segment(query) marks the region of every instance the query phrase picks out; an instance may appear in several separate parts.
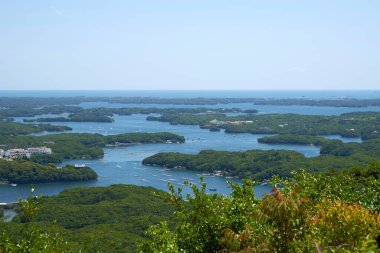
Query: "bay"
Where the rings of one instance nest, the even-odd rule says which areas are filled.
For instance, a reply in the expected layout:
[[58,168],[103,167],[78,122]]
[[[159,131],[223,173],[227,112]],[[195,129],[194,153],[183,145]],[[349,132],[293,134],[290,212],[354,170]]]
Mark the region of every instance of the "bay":
[[[151,144],[114,148],[104,148],[105,154],[103,159],[89,161],[85,160],[67,161],[63,164],[83,163],[93,168],[99,175],[99,179],[95,181],[83,182],[37,184],[35,194],[54,195],[68,188],[87,186],[105,186],[115,184],[132,184],[146,186],[152,186],[158,189],[167,190],[167,184],[171,183],[176,187],[183,187],[183,180],[199,185],[199,178],[202,173],[198,174],[192,171],[174,170],[166,170],[161,168],[145,166],[141,164],[142,159],[159,152],[178,152],[194,154],[206,149],[233,151],[241,151],[253,149],[260,149],[264,150],[275,149],[293,150],[301,153],[308,157],[319,156],[319,147],[300,145],[279,145],[259,144],[257,139],[266,135],[240,134],[227,134],[223,132],[213,132],[194,126],[172,125],[164,122],[146,121],[147,115],[136,114],[129,116],[120,116],[114,115],[114,123],[76,122],[57,122],[51,124],[58,125],[66,125],[71,127],[73,133],[98,133],[106,135],[133,132],[170,132],[185,136],[187,143],[179,144]],[[262,91],[248,94],[240,91],[232,92],[194,92],[189,94],[182,92],[146,92],[142,91],[108,92],[88,92],[72,91],[68,92],[46,91],[38,94],[37,96],[56,97],[80,95],[95,96],[149,96],[153,94],[159,97],[217,97],[251,97],[255,94],[259,97],[265,96],[272,97],[300,97],[306,95],[325,98],[350,96],[360,98],[370,98],[379,97],[379,93],[375,91],[356,92],[344,91],[339,93],[330,92],[328,96],[321,92],[298,91],[294,92],[278,92]],[[227,108],[258,109],[260,113],[293,113],[315,115],[337,115],[343,113],[357,111],[379,111],[380,107],[353,108],[301,106],[289,106],[253,105],[249,103],[240,103],[238,104],[222,104],[206,106],[213,108]],[[30,185],[19,185],[15,187],[0,184],[0,202],[7,202],[16,201],[20,197],[25,198],[29,196]],[[227,180],[241,184],[240,180],[214,176],[202,175],[208,186],[207,189],[214,188],[221,194],[228,194],[231,190],[228,185]],[[202,107],[193,105],[178,105],[158,104],[137,105],[112,104],[101,102],[81,103],[82,107],[86,108],[107,107],[111,108],[130,107],[157,107],[162,108],[177,107]],[[259,185],[254,188],[258,197],[270,191],[270,187],[265,185]],[[2,93],[2,96],[26,96],[37,95],[36,93],[24,92],[10,92]],[[345,142],[354,141],[358,142],[362,140],[335,136],[327,136],[326,138],[340,139]],[[39,115],[38,117],[56,117],[57,115]],[[23,118],[16,118],[17,122],[22,122]],[[53,134],[45,132],[36,135]],[[189,189],[185,187],[185,192],[189,193]]]

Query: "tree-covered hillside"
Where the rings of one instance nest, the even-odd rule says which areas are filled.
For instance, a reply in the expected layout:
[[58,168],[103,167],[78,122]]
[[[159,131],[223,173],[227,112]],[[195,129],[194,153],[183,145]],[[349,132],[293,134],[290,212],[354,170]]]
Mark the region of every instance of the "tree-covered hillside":
[[0,160],[0,182],[12,183],[21,184],[42,183],[59,182],[82,181],[94,180],[97,179],[97,175],[95,171],[88,167],[75,168],[74,166],[68,165],[62,168],[59,168],[52,164],[48,165],[43,165],[35,163],[35,162],[19,160],[17,161],[8,161]]
[[[33,225],[40,227],[41,231],[46,231],[52,234],[59,233],[62,240],[70,242],[66,251],[103,252],[135,252],[135,241],[144,239],[144,231],[150,226],[166,220],[170,221],[173,217],[174,209],[167,200],[168,194],[150,187],[143,187],[128,185],[113,185],[108,187],[86,188],[81,188],[66,190],[55,196],[42,198],[38,207],[38,211],[36,215],[33,219]],[[11,241],[16,241],[21,239],[19,234],[28,222],[22,208],[21,213],[10,223],[1,224],[2,227],[6,229],[6,234],[11,236]],[[0,242],[0,253],[2,248]]]
[[146,234],[151,239],[139,244],[139,252],[150,253],[162,252],[169,253],[189,252],[193,253],[214,252],[282,252],[286,253],[297,252],[380,252],[380,181],[379,164],[374,164],[367,168],[358,168],[346,170],[341,174],[328,174],[324,173],[310,174],[303,171],[294,174],[291,179],[281,180],[275,177],[272,182],[279,188],[275,188],[261,200],[255,198],[251,182],[244,181],[243,186],[233,185],[234,192],[228,197],[215,194],[207,194],[205,184],[200,188],[193,186],[193,196],[182,197],[174,188],[171,192],[173,204],[179,209],[175,214],[177,225],[173,230],[164,222],[149,228]]
[[20,213],[11,223],[0,223],[5,232],[0,240],[0,252],[84,252],[117,252],[166,253],[241,252],[378,252],[380,245],[380,164],[373,164],[368,167],[357,167],[345,170],[340,173],[320,173],[312,174],[302,171],[292,173],[293,177],[286,179],[274,177],[271,182],[276,188],[262,199],[255,198],[252,181],[244,180],[242,186],[232,183],[233,192],[228,196],[207,193],[205,183],[200,188],[188,183],[194,193],[185,196],[170,185],[170,195],[152,188],[123,185],[95,188],[82,188],[67,190],[56,196],[31,199],[21,202]]

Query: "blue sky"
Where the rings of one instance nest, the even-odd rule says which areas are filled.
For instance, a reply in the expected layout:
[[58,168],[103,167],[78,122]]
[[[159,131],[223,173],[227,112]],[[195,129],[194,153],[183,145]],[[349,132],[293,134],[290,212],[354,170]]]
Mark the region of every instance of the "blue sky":
[[1,0],[0,5],[0,89],[80,89],[98,89],[102,90],[117,89],[184,89],[380,89],[380,1],[376,0],[300,0],[296,1],[278,0],[243,1],[205,0],[140,0],[136,1],[120,0],[87,0],[44,1],[36,0]]

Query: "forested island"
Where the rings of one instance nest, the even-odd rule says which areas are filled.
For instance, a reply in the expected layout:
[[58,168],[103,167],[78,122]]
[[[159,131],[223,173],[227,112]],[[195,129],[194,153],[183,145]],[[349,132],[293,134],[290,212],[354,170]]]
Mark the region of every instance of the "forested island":
[[6,161],[0,160],[0,182],[11,184],[21,184],[42,183],[59,182],[80,181],[84,181],[93,180],[97,179],[97,175],[91,168],[87,167],[83,167],[77,168],[71,165],[69,165],[59,168],[53,164],[47,165],[42,165],[34,162],[22,160],[18,161]]
[[326,146],[330,145],[334,143],[338,144],[342,143],[338,140],[328,140],[320,136],[304,135],[280,134],[282,135],[267,136],[259,138],[258,137],[258,141],[259,143],[272,144],[288,144],[303,145],[307,145]]
[[65,126],[55,126],[47,124],[37,124],[33,125],[29,124],[22,124],[14,122],[4,121],[0,123],[0,136],[5,136],[24,135],[38,133],[40,133],[45,131],[50,132],[57,132],[73,130],[69,127]]
[[[340,170],[355,165],[363,166],[371,162],[380,160],[379,149],[373,150],[373,148],[380,145],[379,141],[373,142],[365,148],[359,148],[360,144],[343,144],[338,141],[332,141],[340,144],[337,147],[333,146],[321,150],[321,153],[327,153],[316,157],[307,158],[298,152],[285,150],[253,150],[237,152],[206,150],[202,151],[198,154],[186,154],[174,152],[159,153],[144,159],[142,164],[153,166],[158,166],[171,169],[182,170],[186,169],[196,171],[200,173],[205,172],[241,178],[250,178],[256,180],[264,180],[268,179],[274,175],[279,175],[285,177],[291,176],[291,171],[301,168],[306,168],[312,172],[316,172],[332,170]],[[357,150],[349,149],[356,146]]]

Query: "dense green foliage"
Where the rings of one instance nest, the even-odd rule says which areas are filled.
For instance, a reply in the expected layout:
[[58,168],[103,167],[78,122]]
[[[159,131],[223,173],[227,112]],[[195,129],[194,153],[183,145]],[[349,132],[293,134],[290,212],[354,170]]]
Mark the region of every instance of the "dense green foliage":
[[375,139],[366,141],[362,143],[344,143],[339,140],[328,140],[322,137],[317,136],[299,135],[277,135],[275,136],[270,136],[259,138],[258,141],[260,143],[273,144],[285,144],[308,145],[316,145],[320,147],[320,154],[324,155],[345,156],[352,156],[356,159],[362,161],[366,160],[370,161],[372,159],[365,155],[372,155],[375,159],[380,159],[378,149],[372,149],[379,143],[379,139]]
[[182,136],[166,132],[159,132],[157,133],[130,133],[104,136],[105,142],[105,144],[107,144],[111,145],[117,143],[135,144],[138,143],[165,143],[169,141],[169,142],[176,143],[184,143],[186,139]]
[[42,132],[47,131],[51,132],[54,131],[64,131],[71,130],[71,128],[66,126],[56,126],[45,124],[39,124],[35,125],[27,124],[22,124],[14,122],[1,122],[0,120],[0,136],[5,135],[23,135]]
[[87,167],[80,168],[76,168],[68,165],[62,168],[58,168],[54,165],[41,165],[34,162],[21,160],[17,161],[8,161],[0,160],[0,182],[18,183],[22,184],[29,183],[41,183],[54,182],[61,181],[59,182],[72,181],[82,181],[93,180],[97,178],[97,174],[91,169]]
[[252,181],[244,180],[242,186],[232,184],[233,192],[228,196],[207,193],[205,182],[199,188],[191,184],[185,184],[192,188],[193,193],[184,195],[181,189],[176,190],[169,184],[170,194],[145,187],[122,185],[94,188],[81,188],[66,190],[58,195],[41,199],[39,207],[33,206],[34,199],[23,202],[20,214],[10,223],[0,223],[5,232],[0,241],[0,248],[5,252],[27,252],[15,250],[15,244],[37,248],[42,245],[53,252],[71,252],[81,250],[85,252],[136,252],[135,244],[137,240],[139,252],[161,252],[165,253],[188,252],[342,252],[378,252],[380,244],[380,180],[380,164],[373,164],[368,167],[357,167],[345,170],[340,173],[321,173],[311,174],[304,171],[292,173],[293,177],[285,179],[273,178],[271,183],[281,187],[261,199],[255,198]]
[[[141,243],[140,250],[144,252],[160,252],[156,250],[161,248],[162,252],[181,252],[177,249],[187,249],[183,252],[217,252],[215,246],[219,244],[220,234],[224,228],[240,229],[245,226],[248,221],[247,218],[255,209],[258,202],[253,193],[253,188],[250,182],[247,180],[241,189],[238,185],[232,185],[234,191],[231,198],[216,194],[206,194],[206,184],[202,183],[201,189],[193,185],[190,185],[193,191],[193,195],[188,195],[184,198],[181,193],[181,190],[175,191],[173,187],[170,188],[174,206],[178,209],[175,214],[178,224],[176,228],[175,234],[171,235],[170,231],[164,222],[152,228],[151,232],[164,228],[167,237],[168,235],[172,245],[163,245],[164,240],[153,245],[148,242]],[[156,239],[161,233],[149,233],[148,229],[148,235]],[[175,248],[177,251],[171,250]]]
[[300,168],[306,168],[315,172],[333,169],[338,170],[356,165],[365,165],[380,159],[379,140],[375,139],[362,143],[343,143],[340,141],[328,141],[328,145],[322,146],[321,155],[317,157],[312,157],[308,158],[298,152],[285,150],[250,150],[242,152],[237,152],[206,150],[202,151],[198,154],[185,154],[173,152],[159,153],[144,159],[142,164],[178,169],[186,169],[198,171],[205,171],[209,172],[222,171],[225,176],[236,176],[242,178],[253,178],[257,180],[267,179],[274,175],[287,176],[291,176],[291,171]]
[[[139,243],[139,251],[152,253],[157,252],[173,253],[178,252],[324,252],[377,252],[380,248],[380,236],[379,167],[378,163],[369,168],[358,168],[346,171],[342,174],[312,174],[304,172],[293,173],[294,177],[288,180],[274,179],[274,183],[282,185],[282,190],[275,189],[261,200],[255,198],[252,188],[252,184],[248,181],[244,181],[243,186],[233,185],[234,192],[228,197],[216,194],[207,194],[205,183],[199,189],[192,184],[193,194],[184,197],[172,188],[171,193],[173,205],[179,209],[175,214],[177,225],[173,230],[164,223],[150,227],[146,233],[150,240]],[[359,196],[362,192],[366,196]],[[354,191],[360,189],[359,193]]]
[[[81,188],[66,190],[55,196],[41,198],[39,211],[34,219],[35,224],[39,224],[44,226],[46,231],[58,232],[65,240],[69,241],[72,247],[77,250],[81,249],[85,252],[133,252],[135,248],[135,242],[144,238],[144,231],[151,225],[156,224],[164,220],[171,220],[174,209],[167,201],[167,194],[154,188],[125,185],[113,185],[108,187],[86,188]],[[15,217],[13,222],[5,226],[8,230],[10,234],[16,234],[21,224],[27,221],[23,211]],[[55,221],[54,225],[50,221]]]
[[284,193],[288,193],[293,190],[296,189],[299,196],[307,197],[316,204],[320,202],[325,198],[331,200],[340,199],[349,204],[361,203],[366,209],[380,211],[380,163],[372,163],[367,166],[356,166],[348,169],[344,169],[341,173],[336,173],[331,171],[323,173],[318,173],[312,174],[308,173],[304,170],[297,172],[292,171],[292,177],[284,178],[281,179],[277,177],[273,178],[273,181],[280,186],[281,186]]
[[330,143],[335,141],[329,141],[324,138],[319,136],[303,135],[289,135],[283,134],[285,135],[281,135],[267,136],[259,138],[258,141],[259,143],[274,144],[286,144],[307,145],[315,145],[320,146],[324,144]]
[[293,151],[275,151],[277,150],[268,151],[254,150],[242,152],[236,152],[220,151],[206,150],[201,152],[198,154],[184,154],[172,152],[156,154],[143,160],[143,164],[148,165],[160,166],[168,168],[176,168],[192,170],[203,172],[203,171],[212,172],[221,170],[226,176],[237,176],[241,178],[253,178],[261,179],[268,178],[274,174],[278,174],[285,175],[290,173],[295,168],[304,167],[295,161],[303,161],[306,159],[303,155]]
[[[48,233],[42,230],[42,226],[38,224],[32,223],[39,210],[40,206],[39,202],[41,198],[40,196],[36,197],[31,197],[26,200],[20,200],[20,204],[23,211],[24,223],[23,225],[15,227],[11,230],[3,230],[0,239],[0,252],[9,253],[32,253],[37,252],[41,253],[64,252],[73,252],[72,249],[67,242],[64,242],[60,235],[55,233]],[[4,229],[4,224],[0,223]],[[32,188],[31,195],[33,192]]]

